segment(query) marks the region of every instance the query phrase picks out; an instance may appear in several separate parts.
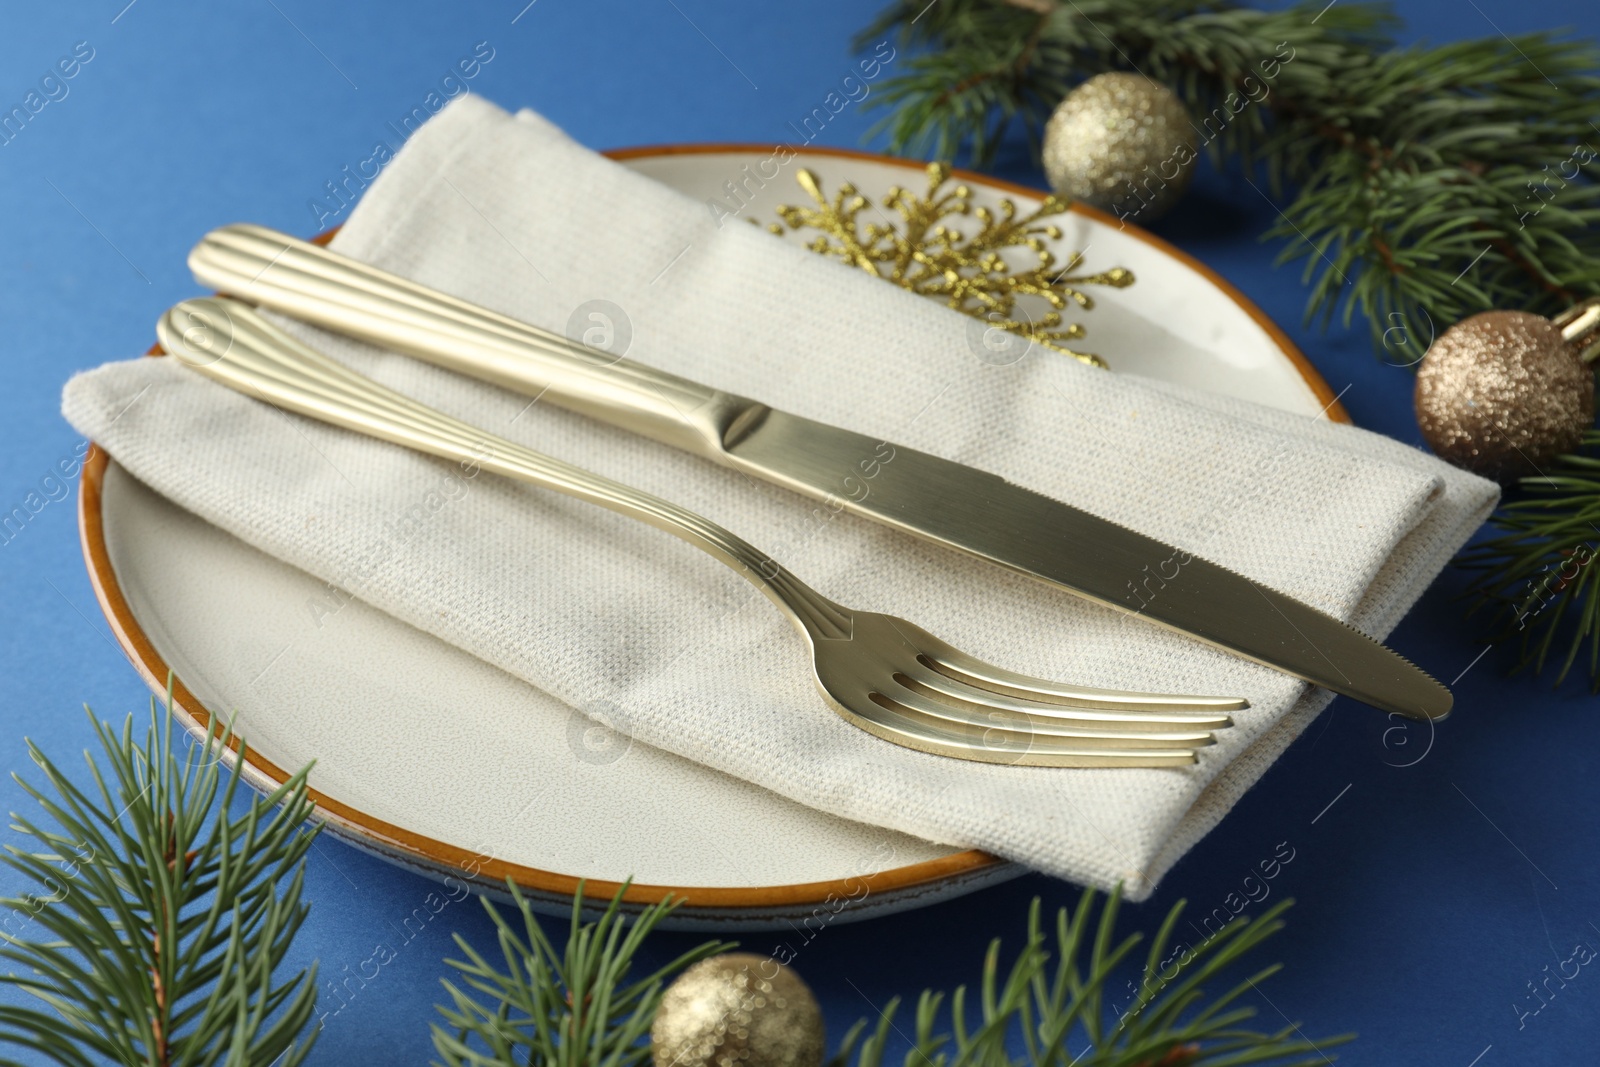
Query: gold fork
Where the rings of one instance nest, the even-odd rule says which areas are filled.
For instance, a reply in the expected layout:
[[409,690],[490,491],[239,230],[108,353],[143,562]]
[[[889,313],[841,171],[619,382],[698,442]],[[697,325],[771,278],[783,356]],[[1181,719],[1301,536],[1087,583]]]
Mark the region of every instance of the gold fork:
[[278,407],[381,439],[573,496],[649,523],[695,545],[740,573],[784,612],[805,637],[812,651],[814,678],[827,703],[844,718],[880,738],[922,752],[989,763],[1062,767],[1162,767],[1193,764],[1196,749],[1214,742],[1213,731],[1233,725],[1227,712],[1248,707],[1243,699],[1137,693],[1076,687],[1024,676],[974,659],[903,619],[845,608],[815,591],[746,541],[700,515],[659,498],[474,428],[366,378],[287,335],[247,305],[224,297],[180,302],[157,325],[162,347],[186,364],[213,379]]

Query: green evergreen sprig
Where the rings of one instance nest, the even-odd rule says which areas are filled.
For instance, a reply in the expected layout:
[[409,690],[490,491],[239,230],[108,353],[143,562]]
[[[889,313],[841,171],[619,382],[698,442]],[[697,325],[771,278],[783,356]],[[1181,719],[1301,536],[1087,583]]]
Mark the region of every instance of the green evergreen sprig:
[[[1037,897],[1030,907],[1026,941],[1003,978],[1000,966],[1001,941],[990,942],[973,1006],[963,985],[948,995],[924,990],[917,1002],[905,1067],[1216,1067],[1253,1063],[1297,1067],[1332,1062],[1327,1050],[1352,1038],[1347,1035],[1314,1042],[1301,1036],[1297,1023],[1268,1034],[1240,1027],[1256,1013],[1238,1001],[1281,968],[1274,964],[1240,976],[1233,966],[1283,926],[1281,915],[1292,902],[1283,901],[1256,918],[1239,917],[1197,945],[1175,944],[1173,936],[1186,904],[1176,903],[1150,942],[1130,1002],[1118,1009],[1111,1002],[1110,985],[1129,963],[1137,963],[1142,934],[1114,938],[1120,895],[1113,892],[1102,907],[1094,890],[1085,890],[1076,909],[1061,909],[1047,933]],[[863,1039],[865,1019],[848,1033],[832,1067],[882,1067],[895,1025],[899,999],[889,1002],[872,1032]],[[1204,989],[1213,982],[1227,983],[1222,993],[1208,998]],[[941,1009],[948,1003],[947,1024],[940,1028]]]
[[[1592,43],[1545,33],[1479,39],[1437,46],[1396,47],[1391,35],[1397,21],[1386,4],[1366,0],[1316,1],[1265,11],[1231,0],[912,0],[896,0],[860,37],[863,42],[896,32],[912,52],[866,104],[891,110],[881,124],[892,151],[988,164],[1011,126],[1019,123],[1037,149],[1041,127],[1061,98],[1083,79],[1106,70],[1136,70],[1172,88],[1189,107],[1204,149],[1214,161],[1238,163],[1246,183],[1263,171],[1281,218],[1266,236],[1285,242],[1279,262],[1305,260],[1309,320],[1362,314],[1388,359],[1414,364],[1437,333],[1470,313],[1499,307],[1553,313],[1600,289],[1600,51]],[[1253,198],[1268,192],[1241,185],[1238,196]]]
[[315,968],[274,980],[309,907],[301,901],[305,855],[314,835],[301,829],[311,811],[302,770],[265,797],[250,795],[243,815],[230,815],[240,782],[239,771],[223,772],[217,758],[232,736],[216,725],[182,757],[173,747],[172,724],[151,700],[151,723],[140,742],[128,717],[120,732],[89,714],[103,757],[86,756],[93,787],[81,789],[29,741],[29,755],[46,779],[41,787],[14,776],[44,812],[41,822],[13,814],[12,829],[33,841],[33,851],[9,844],[0,859],[35,889],[0,902],[7,909],[0,955],[18,970],[0,976],[0,982],[34,995],[43,1006],[0,1005],[0,1044],[27,1049],[66,1067],[110,1062],[153,1067],[298,1065],[311,1046],[314,1033],[301,1038],[316,1005]]
[[[1101,906],[1099,893],[1086,889],[1075,909],[1059,909],[1052,930],[1045,930],[1038,898],[1031,905],[1025,942],[1002,976],[1000,939],[989,945],[973,999],[964,985],[947,994],[925,989],[918,999],[903,1067],[1225,1067],[1247,1064],[1300,1067],[1331,1062],[1330,1049],[1351,1039],[1348,1035],[1311,1042],[1292,1024],[1268,1034],[1242,1027],[1256,1012],[1238,1001],[1281,969],[1276,963],[1242,975],[1236,969],[1245,956],[1282,928],[1286,900],[1256,918],[1239,917],[1193,946],[1173,939],[1186,904],[1174,905],[1140,960],[1141,934],[1114,938],[1121,895],[1113,893]],[[468,988],[444,981],[452,1005],[438,1007],[446,1025],[434,1024],[434,1044],[446,1067],[639,1067],[651,1054],[645,1042],[666,981],[697,961],[735,946],[709,941],[639,979],[629,980],[629,970],[645,936],[677,906],[670,900],[646,909],[625,934],[620,890],[595,922],[581,922],[582,886],[574,900],[566,949],[557,953],[527,902],[511,884],[515,913],[509,917],[486,899],[485,904],[497,931],[501,960],[492,963],[459,935],[455,939],[465,959],[447,961]],[[845,1034],[829,1067],[882,1067],[895,1039],[905,1037],[895,1023],[900,1000],[889,1001],[871,1031],[863,1018]],[[1137,962],[1143,964],[1125,1005],[1112,1004],[1111,982]],[[1207,997],[1207,985],[1224,983],[1222,994]]]
[[644,909],[630,924],[620,909],[626,882],[595,922],[581,922],[585,891],[581,882],[575,894],[565,949],[558,953],[515,883],[508,883],[516,910],[515,925],[488,898],[482,901],[495,927],[503,967],[485,958],[459,934],[454,938],[465,959],[445,960],[460,976],[460,984],[443,981],[452,1005],[438,1007],[448,1025],[433,1024],[434,1047],[448,1067],[636,1067],[650,1057],[647,1038],[668,979],[692,964],[732,946],[714,939],[697,946],[642,978],[630,979],[633,961],[646,936],[678,905],[670,898]]
[[[119,733],[90,715],[103,755],[86,758],[93,786],[83,790],[29,744],[48,788],[19,781],[45,812],[48,826],[16,815],[12,829],[37,843],[36,851],[9,845],[1,859],[38,890],[2,901],[0,956],[25,971],[0,978],[40,999],[44,1007],[0,1005],[0,1041],[70,1067],[110,1062],[133,1067],[291,1067],[303,1061],[314,1039],[315,966],[282,979],[277,974],[309,908],[301,899],[305,856],[316,832],[301,828],[311,813],[304,770],[232,816],[240,775],[218,766],[231,734],[215,726],[181,758],[153,700],[152,722],[140,744],[129,719]],[[1276,964],[1240,974],[1238,964],[1281,928],[1287,900],[1254,919],[1239,917],[1193,945],[1173,939],[1185,905],[1176,904],[1141,955],[1142,935],[1115,938],[1119,894],[1105,903],[1090,889],[1047,930],[1035,899],[1018,956],[1002,973],[1000,940],[990,944],[973,999],[965,987],[920,995],[904,1067],[1226,1067],[1251,1063],[1295,1067],[1328,1061],[1328,1050],[1348,1037],[1311,1042],[1293,1025],[1266,1034],[1242,1026],[1256,1013],[1240,999],[1280,969]],[[734,946],[709,940],[638,978],[632,968],[646,938],[678,905],[669,898],[629,919],[622,910],[623,885],[593,921],[583,921],[583,886],[574,897],[565,946],[558,951],[513,883],[511,912],[484,901],[497,933],[498,961],[459,937],[433,1044],[446,1067],[639,1067],[650,1057],[648,1035],[668,980],[699,960]],[[889,1003],[870,1034],[863,1019],[845,1035],[832,1067],[885,1067],[899,1000]],[[1127,1004],[1114,1004],[1111,983],[1132,969]]]
[[1551,474],[1521,479],[1519,498],[1501,506],[1491,524],[1503,533],[1469,549],[1461,558],[1462,566],[1480,572],[1467,591],[1495,616],[1494,640],[1515,643],[1519,655],[1514,671],[1531,670],[1535,675],[1559,661],[1554,684],[1561,685],[1582,656],[1586,663],[1592,692],[1600,693],[1600,567],[1593,566],[1600,549],[1600,432],[1588,431],[1577,453],[1559,457],[1551,463]]

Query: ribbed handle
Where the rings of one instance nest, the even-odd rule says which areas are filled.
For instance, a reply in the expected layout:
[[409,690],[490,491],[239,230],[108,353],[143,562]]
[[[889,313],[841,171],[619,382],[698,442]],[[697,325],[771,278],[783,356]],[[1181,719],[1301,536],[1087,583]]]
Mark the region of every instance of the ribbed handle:
[[458,462],[468,471],[486,470],[579,498],[651,524],[695,545],[727,564],[768,595],[813,639],[845,637],[851,632],[848,613],[795,578],[752,545],[704,517],[665,500],[478,429],[379,384],[299,342],[246,305],[226,297],[183,301],[165,314],[156,327],[163,348],[191,368],[242,393],[292,412]]
[[555,404],[719,461],[727,433],[763,410],[758,404],[584,345],[270,229],[238,223],[211,231],[192,250],[188,263],[197,279],[230,295]]

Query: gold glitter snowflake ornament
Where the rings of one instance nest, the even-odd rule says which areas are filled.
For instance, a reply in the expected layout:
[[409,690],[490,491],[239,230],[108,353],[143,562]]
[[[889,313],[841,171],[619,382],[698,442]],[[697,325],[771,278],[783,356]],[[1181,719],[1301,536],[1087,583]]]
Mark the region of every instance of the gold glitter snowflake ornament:
[[[995,209],[974,203],[971,187],[960,183],[948,188],[950,169],[946,163],[928,164],[928,192],[919,197],[896,185],[888,191],[882,206],[899,213],[894,222],[849,183],[842,184],[831,199],[824,192],[817,174],[805,168],[796,178],[816,207],[779,206],[777,213],[790,230],[813,229],[819,233],[807,246],[814,252],[834,257],[998,328],[1098,367],[1107,366],[1100,357],[1068,347],[1086,333],[1081,323],[1065,323],[1061,313],[1069,301],[1085,311],[1093,308],[1094,301],[1080,286],[1105,285],[1122,288],[1134,283],[1133,273],[1118,266],[1097,274],[1073,275],[1083,262],[1083,253],[1073,252],[1062,265],[1045,242],[1061,239],[1061,227],[1041,221],[1067,211],[1068,203],[1052,194],[1030,213],[1020,215],[1011,199],[1001,199]],[[973,219],[979,228],[970,236],[947,223],[957,216]],[[1031,297],[1047,308],[1035,318],[1025,306]],[[784,225],[773,223],[767,229],[783,235]],[[1012,261],[1025,251],[1029,262],[1019,265]],[[868,210],[883,221],[861,220]]]

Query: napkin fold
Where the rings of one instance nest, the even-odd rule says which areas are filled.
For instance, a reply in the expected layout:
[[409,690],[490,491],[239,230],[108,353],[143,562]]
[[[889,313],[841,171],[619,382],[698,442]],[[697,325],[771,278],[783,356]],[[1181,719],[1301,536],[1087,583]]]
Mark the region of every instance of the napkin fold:
[[[842,604],[904,616],[971,654],[1018,671],[1105,688],[1246,696],[1252,704],[1190,770],[1069,770],[988,766],[915,753],[877,740],[830,713],[815,694],[802,641],[764,598],[729,569],[668,535],[613,513],[279,412],[202,378],[171,359],[131,359],[76,376],[64,390],[65,417],[146,485],[246,542],[485,660],[636,737],[825,811],[957,846],[981,848],[1052,874],[1142,898],[1325,706],[1331,694],[1183,637],[869,523],[627,433],[373,347],[289,323],[291,331],[358,370],[485,429],[663,496],[728,526]],[[561,333],[601,300],[633,359],[824,421],[980,467],[1207,557],[1379,635],[1386,634],[1494,505],[1493,485],[1376,434],[1091,368],[1045,351],[1000,367],[973,358],[964,316],[744,225],[719,225],[702,204],[590,152],[529,110],[513,115],[467,95],[422,128],[367,190],[332,246],[343,253]]]

